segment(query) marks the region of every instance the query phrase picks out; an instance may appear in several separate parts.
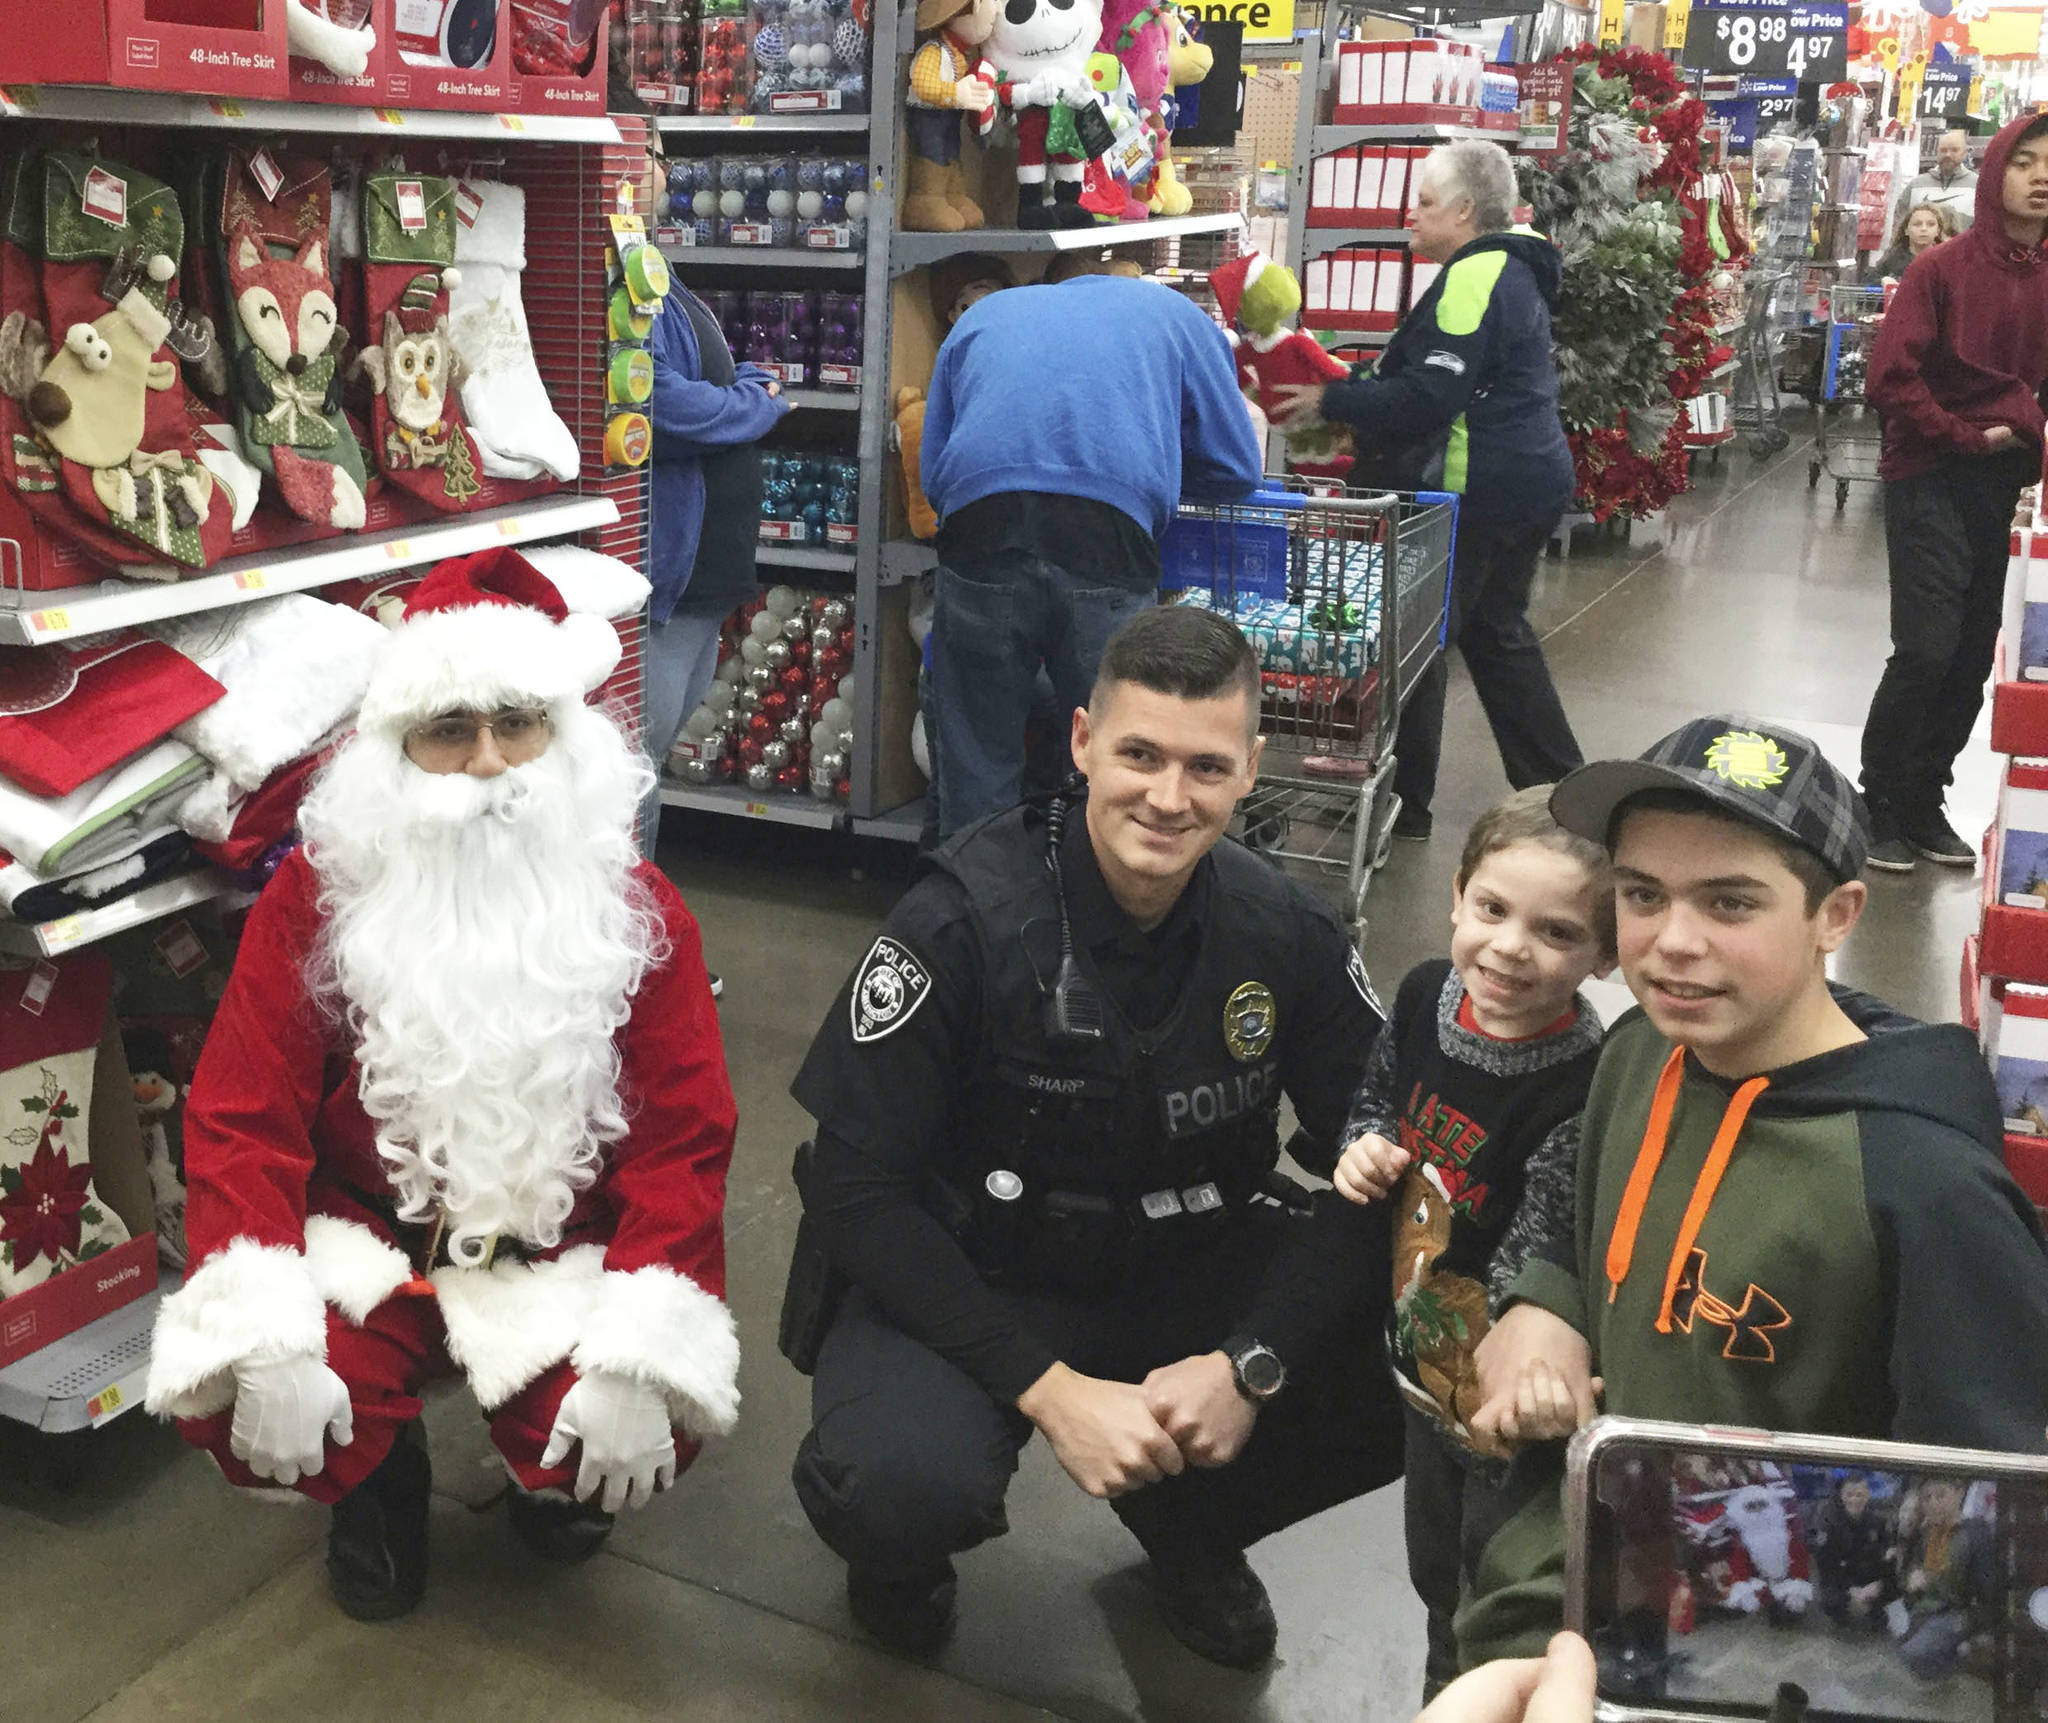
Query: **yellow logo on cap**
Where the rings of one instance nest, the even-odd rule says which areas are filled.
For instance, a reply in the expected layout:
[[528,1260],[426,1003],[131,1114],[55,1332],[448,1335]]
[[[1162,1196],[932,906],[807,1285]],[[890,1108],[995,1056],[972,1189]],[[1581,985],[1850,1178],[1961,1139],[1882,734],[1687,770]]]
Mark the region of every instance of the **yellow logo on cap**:
[[1727,732],[1715,738],[1705,756],[1705,765],[1724,779],[1740,787],[1761,790],[1783,783],[1789,768],[1788,757],[1775,741],[1754,731]]

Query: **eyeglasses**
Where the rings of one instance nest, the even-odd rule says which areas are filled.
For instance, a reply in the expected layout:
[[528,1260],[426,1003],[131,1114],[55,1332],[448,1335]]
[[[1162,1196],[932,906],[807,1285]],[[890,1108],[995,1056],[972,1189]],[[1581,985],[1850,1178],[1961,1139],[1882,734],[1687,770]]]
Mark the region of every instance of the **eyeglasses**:
[[492,735],[501,753],[514,762],[532,758],[544,748],[551,735],[551,720],[543,708],[509,707],[487,715],[473,712],[450,713],[415,726],[405,734],[406,753],[419,764],[459,764],[469,759],[485,731]]

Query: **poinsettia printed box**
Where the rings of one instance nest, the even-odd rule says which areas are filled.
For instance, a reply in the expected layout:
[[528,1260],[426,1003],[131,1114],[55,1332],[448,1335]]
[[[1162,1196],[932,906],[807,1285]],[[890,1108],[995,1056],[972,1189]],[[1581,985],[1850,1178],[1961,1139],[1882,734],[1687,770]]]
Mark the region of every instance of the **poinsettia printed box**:
[[113,973],[104,955],[86,952],[72,958],[0,970],[0,1366],[151,1290],[156,1284],[156,1251],[146,1171],[143,1167],[132,1087],[110,1014]]

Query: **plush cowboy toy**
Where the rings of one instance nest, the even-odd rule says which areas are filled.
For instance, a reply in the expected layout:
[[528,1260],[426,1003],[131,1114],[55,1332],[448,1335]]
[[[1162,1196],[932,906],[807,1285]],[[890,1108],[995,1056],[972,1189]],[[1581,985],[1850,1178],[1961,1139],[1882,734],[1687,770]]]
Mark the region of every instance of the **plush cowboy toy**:
[[618,635],[599,617],[569,614],[555,586],[512,550],[443,564],[415,589],[371,676],[356,728],[301,805],[305,846],[282,865],[254,908],[189,1094],[184,1129],[189,1275],[158,1316],[147,1397],[240,1486],[292,1489],[334,1507],[327,1567],[337,1602],[358,1620],[405,1614],[424,1591],[429,1465],[419,1427],[421,1384],[452,1366],[466,1375],[508,1472],[512,1529],[539,1554],[569,1561],[593,1553],[620,1507],[644,1504],[736,1419],[738,1344],[723,1292],[722,1204],[736,1118],[696,925],[667,878],[637,856],[634,822],[649,780],[642,752],[587,698],[620,660]]
[[[1327,352],[1310,334],[1288,324],[1301,308],[1301,292],[1292,272],[1255,251],[1236,258],[1210,274],[1210,286],[1229,325],[1240,388],[1269,416],[1282,401],[1277,391],[1284,385],[1324,384],[1348,376],[1348,368]],[[1287,433],[1287,457],[1295,470],[1310,476],[1342,478],[1353,465],[1348,431],[1338,426],[1320,425]]]
[[994,76],[981,68],[981,47],[993,30],[1000,0],[919,0],[915,20],[921,39],[909,71],[906,103],[906,137],[909,144],[908,188],[899,223],[907,231],[955,232],[983,227],[985,214],[968,194],[961,165],[960,114],[986,114],[994,104]]

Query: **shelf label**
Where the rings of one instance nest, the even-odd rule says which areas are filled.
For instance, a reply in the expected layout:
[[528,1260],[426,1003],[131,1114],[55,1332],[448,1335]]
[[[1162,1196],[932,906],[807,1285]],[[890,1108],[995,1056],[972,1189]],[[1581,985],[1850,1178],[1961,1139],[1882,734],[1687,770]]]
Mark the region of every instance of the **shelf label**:
[[412,556],[412,547],[409,540],[401,539],[388,543],[384,548],[388,559],[395,562],[404,560]]
[[73,625],[67,610],[59,608],[31,612],[29,618],[32,630],[39,633],[60,633],[69,631]]
[[524,529],[524,523],[522,517],[511,517],[497,522],[497,529],[501,537],[509,539],[520,536]]
[[375,119],[386,126],[399,127],[405,125],[405,117],[402,110],[390,108],[372,109]]
[[267,588],[267,578],[264,570],[258,568],[239,571],[233,576],[234,582],[238,589],[245,591],[258,591]]
[[520,116],[515,114],[502,114],[497,116],[500,126],[507,131],[518,133],[526,130],[524,119]]
[[732,116],[731,123],[735,129],[750,129],[756,126],[756,116],[749,114]]
[[85,1403],[92,1428],[96,1428],[140,1404],[144,1396],[148,1367],[146,1363],[106,1386]]
[[802,542],[806,533],[806,524],[801,521],[763,519],[758,525],[758,536],[763,541],[781,543]]
[[218,117],[230,120],[237,120],[244,117],[244,110],[239,102],[223,98],[216,98],[209,101],[208,107]]
[[745,812],[750,815],[765,817],[770,813],[769,805],[764,802],[747,802],[745,806]]

